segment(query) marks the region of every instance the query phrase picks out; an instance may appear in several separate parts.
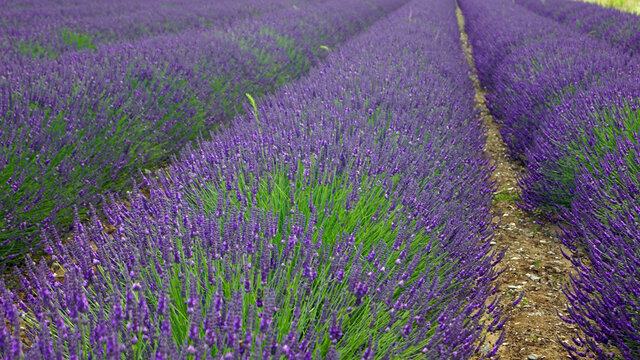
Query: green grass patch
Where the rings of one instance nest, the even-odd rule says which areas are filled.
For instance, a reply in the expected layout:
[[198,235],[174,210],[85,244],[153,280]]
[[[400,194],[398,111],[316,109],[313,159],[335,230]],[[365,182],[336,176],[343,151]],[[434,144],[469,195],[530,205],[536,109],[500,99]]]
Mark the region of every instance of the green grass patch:
[[520,199],[518,192],[514,191],[511,192],[507,191],[500,191],[495,194],[493,198],[493,202],[500,202],[504,201],[515,202],[519,201]]

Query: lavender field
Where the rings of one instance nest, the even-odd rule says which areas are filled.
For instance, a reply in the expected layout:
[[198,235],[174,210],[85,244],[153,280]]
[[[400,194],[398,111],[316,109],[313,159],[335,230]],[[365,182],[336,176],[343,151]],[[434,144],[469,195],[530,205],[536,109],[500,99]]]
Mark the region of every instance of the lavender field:
[[[362,0],[162,0],[156,1],[8,0],[0,11],[0,359],[440,359],[555,358],[640,359],[640,17],[592,5],[560,0]],[[506,215],[496,211],[496,203],[508,204],[537,222],[558,228],[558,247],[567,266],[560,288],[531,287],[503,286],[517,274],[509,244],[501,241]],[[548,309],[552,320],[542,318],[550,335],[556,328],[551,323],[570,325],[571,333],[555,333],[557,349],[545,353],[546,332],[534,346],[513,336],[536,324],[518,321],[518,311],[535,310],[537,293],[551,291],[563,306]],[[504,176],[491,141],[506,145],[505,159],[521,168],[513,195],[503,193]],[[538,260],[529,270],[544,277],[542,269],[551,258]]]

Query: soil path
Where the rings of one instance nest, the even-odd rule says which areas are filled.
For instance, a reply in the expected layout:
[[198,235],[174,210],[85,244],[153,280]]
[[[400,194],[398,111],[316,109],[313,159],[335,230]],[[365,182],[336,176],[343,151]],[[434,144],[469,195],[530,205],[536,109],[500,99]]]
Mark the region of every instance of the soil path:
[[[464,27],[464,17],[458,7],[457,15],[461,33],[461,42],[472,70],[471,78],[476,86],[475,102],[486,130],[487,142],[484,150],[495,168],[491,178],[497,186],[492,207],[494,215],[493,221],[497,226],[493,245],[506,250],[505,255],[499,266],[507,267],[498,280],[499,295],[502,295],[502,304],[511,317],[505,324],[506,337],[497,354],[503,359],[533,360],[542,359],[552,360],[569,358],[568,353],[558,341],[567,341],[572,344],[571,338],[575,335],[575,327],[564,322],[558,317],[556,311],[565,316],[567,298],[562,291],[571,270],[571,263],[562,256],[562,246],[556,234],[558,229],[517,206],[519,190],[517,179],[525,173],[524,165],[508,157],[508,150],[501,137],[498,125],[486,106],[485,91],[479,83],[472,57],[472,52]],[[512,305],[524,290],[524,296],[517,306]],[[487,339],[495,342],[496,336]]]

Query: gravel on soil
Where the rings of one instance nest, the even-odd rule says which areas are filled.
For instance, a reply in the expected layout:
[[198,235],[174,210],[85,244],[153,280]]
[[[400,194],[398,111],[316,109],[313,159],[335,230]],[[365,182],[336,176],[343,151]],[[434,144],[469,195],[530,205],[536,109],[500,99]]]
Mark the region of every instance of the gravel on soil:
[[[567,352],[560,342],[571,343],[571,339],[577,335],[575,327],[562,321],[557,314],[565,315],[567,299],[562,290],[567,284],[572,268],[571,263],[563,256],[562,251],[568,252],[559,241],[558,236],[559,228],[533,213],[526,211],[517,205],[519,194],[518,180],[525,172],[524,165],[510,157],[508,150],[501,137],[498,124],[486,106],[485,91],[480,84],[474,68],[471,48],[464,30],[464,17],[458,7],[457,12],[461,33],[461,42],[472,70],[471,79],[475,82],[476,90],[475,102],[486,130],[487,142],[484,150],[494,167],[492,178],[496,185],[492,210],[495,215],[492,221],[496,225],[493,246],[506,251],[500,266],[506,270],[497,278],[499,293],[502,297],[501,302],[509,316],[505,326],[506,336],[497,354],[501,359],[536,360],[553,360],[570,358]],[[523,292],[524,296],[516,306],[511,306]],[[488,334],[487,338],[491,344],[497,335]]]

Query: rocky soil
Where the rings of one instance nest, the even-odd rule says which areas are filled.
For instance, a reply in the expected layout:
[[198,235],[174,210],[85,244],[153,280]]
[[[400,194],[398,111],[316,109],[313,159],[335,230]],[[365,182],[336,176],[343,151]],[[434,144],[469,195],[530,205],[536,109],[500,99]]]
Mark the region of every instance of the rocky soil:
[[[493,221],[496,226],[496,233],[492,245],[506,250],[503,260],[499,265],[499,269],[507,268],[497,280],[499,292],[502,297],[502,305],[510,316],[505,325],[506,337],[497,354],[502,359],[534,360],[543,359],[553,360],[570,358],[560,342],[570,342],[576,331],[575,327],[562,321],[557,314],[565,315],[567,299],[562,290],[567,283],[571,269],[571,264],[562,254],[563,247],[557,236],[558,228],[518,206],[519,196],[518,178],[525,174],[525,168],[521,163],[511,158],[499,132],[499,124],[491,115],[486,105],[485,92],[478,80],[473,62],[472,51],[464,31],[464,17],[458,8],[458,19],[461,30],[461,42],[473,71],[471,77],[476,86],[476,104],[486,131],[487,139],[485,150],[495,168],[492,177],[497,187],[494,197],[492,209],[495,215]],[[498,336],[490,334],[487,339],[493,344]],[[523,297],[515,307],[511,305],[520,297],[523,291]]]

